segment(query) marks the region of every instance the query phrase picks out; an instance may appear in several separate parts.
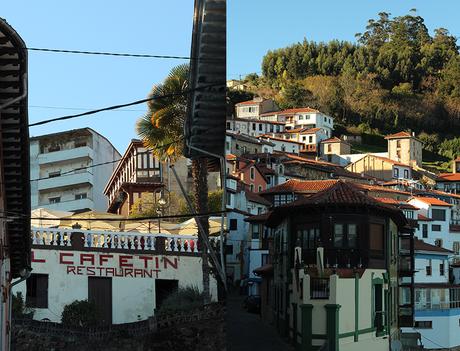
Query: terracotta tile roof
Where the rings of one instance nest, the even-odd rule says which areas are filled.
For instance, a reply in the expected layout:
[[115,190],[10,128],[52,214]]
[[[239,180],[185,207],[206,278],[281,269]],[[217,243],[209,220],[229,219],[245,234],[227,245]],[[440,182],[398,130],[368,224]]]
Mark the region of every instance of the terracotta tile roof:
[[341,142],[346,143],[346,142],[336,137],[331,137],[333,138],[326,139],[321,141],[321,143],[332,143]]
[[376,200],[383,203],[394,206],[401,209],[414,210],[418,210],[419,208],[410,204],[405,201],[393,199],[394,198],[378,197],[372,197]]
[[265,222],[269,216],[271,212],[267,212],[262,214],[250,216],[244,219],[245,222]]
[[315,134],[319,131],[321,131],[321,128],[310,128],[305,130],[301,132],[299,133],[301,134]]
[[402,131],[397,133],[385,136],[385,139],[404,138],[411,137],[413,136],[409,133],[404,131]]
[[451,207],[454,206],[443,201],[436,198],[430,197],[413,197],[413,199],[416,199],[432,206],[438,206]]
[[226,159],[229,159],[227,160],[231,159],[235,159],[238,157],[235,155],[230,153],[226,155]]
[[420,221],[433,221],[432,219],[425,216],[421,214],[418,214],[418,218],[416,218]]
[[322,190],[326,189],[332,186],[338,182],[338,180],[313,180],[303,181],[291,179],[286,182],[275,186],[264,191],[260,193],[263,194],[289,193],[315,193]]
[[418,239],[414,239],[414,250],[419,251],[427,251],[441,253],[449,254],[453,254],[454,252],[441,247],[440,247],[426,243],[423,241]]
[[281,114],[284,115],[288,114],[305,113],[319,113],[320,111],[313,109],[309,107],[305,107],[301,108],[295,108],[278,111],[277,114]]
[[299,133],[305,129],[307,128],[301,127],[293,129],[287,129],[283,132],[286,133]]
[[404,191],[390,188],[376,185],[362,184],[356,184],[356,186],[368,191],[384,193],[391,193],[403,195],[410,197],[412,195],[408,192]]
[[442,179],[439,180],[442,181],[459,182],[460,182],[460,173],[442,173],[437,176]]
[[286,139],[275,137],[268,136],[264,134],[258,138],[262,138],[268,141],[272,140],[281,141],[289,143],[294,143],[300,145],[304,145],[303,143],[295,141],[295,140]]
[[258,203],[267,206],[271,206],[271,202],[270,202],[258,194],[250,191],[246,189],[245,194],[246,198],[248,201]]
[[247,101],[246,101],[235,104],[235,106],[244,105],[258,105],[262,102],[258,101],[251,100]]
[[451,197],[455,198],[460,199],[460,194],[448,193],[443,191],[432,189],[423,192],[425,193],[443,196],[447,197]]
[[337,181],[335,184],[306,198],[302,198],[286,205],[292,207],[304,205],[334,204],[337,205],[360,205],[389,208],[393,209],[393,206],[389,206],[380,202],[369,196],[364,194],[361,190],[352,183],[341,181]]
[[268,166],[262,165],[259,164],[258,167],[261,173],[265,175],[275,175],[276,173],[273,169],[266,167]]

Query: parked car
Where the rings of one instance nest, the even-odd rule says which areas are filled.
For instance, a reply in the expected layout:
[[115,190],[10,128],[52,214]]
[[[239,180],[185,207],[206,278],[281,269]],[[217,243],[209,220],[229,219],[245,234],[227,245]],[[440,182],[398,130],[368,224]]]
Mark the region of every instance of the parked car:
[[244,301],[243,306],[245,309],[246,310],[251,313],[260,313],[261,307],[261,299],[259,295],[252,295],[247,297],[246,297]]

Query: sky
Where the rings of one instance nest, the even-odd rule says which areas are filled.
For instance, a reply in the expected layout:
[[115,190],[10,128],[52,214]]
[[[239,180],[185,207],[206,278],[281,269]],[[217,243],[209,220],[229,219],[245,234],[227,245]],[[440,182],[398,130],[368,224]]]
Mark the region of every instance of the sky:
[[[119,52],[162,55],[189,56],[193,16],[193,0],[161,0],[123,1],[119,0],[105,1],[83,0],[74,1],[48,0],[32,1],[17,0],[2,2],[0,14],[18,33],[29,47],[78,50]],[[29,123],[81,112],[85,109],[89,110],[133,101],[146,98],[155,83],[160,83],[166,77],[171,68],[188,61],[166,59],[107,57],[35,52],[29,52]],[[124,111],[105,112],[85,117],[30,128],[30,137],[89,126],[109,139],[122,155],[131,139],[136,138],[135,123],[146,111],[146,103],[128,108]]]
[[417,9],[417,13],[425,19],[425,23],[431,34],[435,28],[443,27],[448,29],[455,36],[460,37],[460,23],[457,18],[460,11],[460,1],[456,0],[352,0],[324,0],[320,1],[304,0],[228,0],[227,11],[227,79],[236,79],[249,73],[255,72],[260,74],[262,58],[267,51],[287,46],[298,42],[302,42],[304,38],[315,41],[328,41],[334,39],[355,41],[354,35],[365,30],[368,19],[377,17],[378,12],[388,12],[395,16],[405,15],[413,8]]

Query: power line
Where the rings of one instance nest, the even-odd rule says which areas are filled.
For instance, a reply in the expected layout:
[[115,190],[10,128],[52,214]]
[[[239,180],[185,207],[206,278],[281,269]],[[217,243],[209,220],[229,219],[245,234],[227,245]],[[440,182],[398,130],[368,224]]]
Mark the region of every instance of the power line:
[[59,218],[37,217],[32,217],[23,213],[17,213],[10,211],[7,213],[11,213],[11,217],[4,217],[0,217],[0,218],[13,219],[25,219],[49,221],[80,221],[84,222],[91,221],[123,222],[128,221],[142,221],[147,220],[170,219],[190,217],[208,217],[220,215],[229,212],[226,210],[224,211],[214,211],[195,214],[191,213],[181,214],[175,215],[153,216],[147,216],[132,218],[83,218],[85,217],[77,218],[73,218],[69,217],[65,218]]
[[60,49],[42,48],[28,47],[27,50],[30,51],[46,52],[55,53],[79,54],[88,55],[111,56],[125,57],[146,58],[171,59],[187,60],[196,59],[187,56],[165,55],[143,54],[124,53],[116,52],[104,52],[94,51],[74,50]]
[[161,95],[139,100],[132,102],[124,104],[115,105],[107,107],[89,111],[77,114],[64,116],[41,121],[29,124],[29,127],[47,124],[53,122],[71,119],[84,116],[95,114],[101,112],[108,111],[130,106],[141,104],[149,101],[186,95],[194,91],[202,90],[217,86],[225,86],[224,83],[215,83],[192,89],[187,90],[181,93],[177,93]]
[[[74,107],[66,107],[56,106],[36,105],[28,105],[29,108],[36,108],[47,109],[66,110],[76,110],[89,111],[93,110],[92,108]],[[126,112],[124,111],[131,112],[145,112],[145,108],[144,110],[140,109],[119,109],[116,111],[122,112]]]

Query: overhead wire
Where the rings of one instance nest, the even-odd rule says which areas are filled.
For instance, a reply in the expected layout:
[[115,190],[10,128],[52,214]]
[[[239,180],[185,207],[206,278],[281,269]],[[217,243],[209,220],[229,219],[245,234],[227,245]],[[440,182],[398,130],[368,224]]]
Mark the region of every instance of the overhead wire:
[[180,93],[176,93],[154,96],[124,104],[114,105],[77,114],[63,116],[40,121],[27,125],[30,127],[42,125],[58,121],[66,120],[81,117],[98,113],[117,109],[130,106],[136,105],[155,100],[168,98],[173,97],[186,95],[194,91],[203,90],[213,87],[219,86],[223,86],[225,83],[214,83],[191,89],[185,91]]

